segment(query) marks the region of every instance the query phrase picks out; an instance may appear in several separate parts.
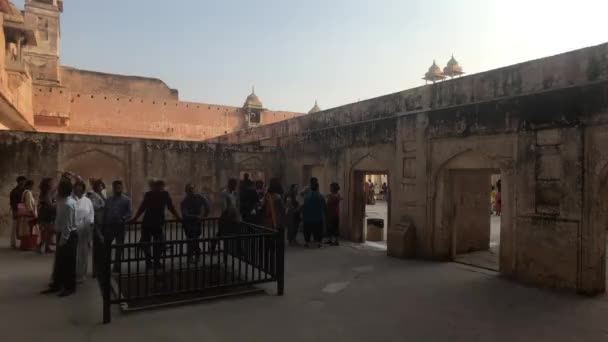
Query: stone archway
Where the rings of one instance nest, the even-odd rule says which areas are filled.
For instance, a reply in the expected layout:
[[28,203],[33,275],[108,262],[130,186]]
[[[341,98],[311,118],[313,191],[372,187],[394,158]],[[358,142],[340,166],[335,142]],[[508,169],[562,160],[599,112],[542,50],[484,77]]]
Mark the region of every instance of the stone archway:
[[244,173],[250,173],[251,179],[255,181],[260,180],[266,182],[267,180],[267,176],[265,170],[265,166],[263,162],[259,157],[254,156],[245,159],[238,163],[239,179],[243,178]]
[[490,193],[490,178],[492,174],[500,174],[502,181],[502,202],[503,211],[500,220],[500,245],[499,256],[496,262],[501,272],[509,273],[513,268],[513,242],[515,241],[513,219],[515,208],[513,199],[514,187],[512,176],[512,170],[513,164],[511,158],[493,157],[470,149],[455,154],[440,165],[433,174],[433,226],[432,235],[433,257],[453,261],[457,253],[479,250],[484,246],[488,247],[489,241],[490,217],[489,211]]
[[123,180],[126,184],[126,189],[130,188],[129,176],[127,167],[125,162],[116,156],[101,150],[93,149],[73,155],[67,158],[66,162],[62,163],[62,171],[71,171],[82,177],[85,181],[91,178],[102,178],[108,187],[113,180]]
[[[354,161],[351,165],[349,172],[349,180],[348,193],[346,197],[348,200],[348,210],[349,216],[347,221],[349,225],[348,237],[353,241],[358,242],[364,242],[364,227],[366,200],[363,185],[365,179],[365,175],[369,173],[386,174],[389,180],[389,188],[391,183],[390,168],[388,164],[374,157],[371,153],[367,153]],[[391,199],[389,195],[387,202],[387,221],[384,228],[386,230],[390,229],[391,206]],[[387,234],[387,240],[390,235]]]

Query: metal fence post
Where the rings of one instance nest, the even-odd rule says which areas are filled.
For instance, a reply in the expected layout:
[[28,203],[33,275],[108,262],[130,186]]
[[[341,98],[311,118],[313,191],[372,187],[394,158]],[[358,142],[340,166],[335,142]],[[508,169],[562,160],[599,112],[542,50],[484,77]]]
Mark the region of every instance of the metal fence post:
[[276,263],[277,261],[277,296],[284,296],[285,274],[284,270],[285,266],[285,232],[283,227],[281,226],[279,230],[276,234],[277,234],[277,250],[276,254],[277,258]]
[[107,324],[111,322],[111,245],[112,241],[104,237],[103,246],[103,263],[101,272],[103,273],[102,277],[103,305],[103,323]]

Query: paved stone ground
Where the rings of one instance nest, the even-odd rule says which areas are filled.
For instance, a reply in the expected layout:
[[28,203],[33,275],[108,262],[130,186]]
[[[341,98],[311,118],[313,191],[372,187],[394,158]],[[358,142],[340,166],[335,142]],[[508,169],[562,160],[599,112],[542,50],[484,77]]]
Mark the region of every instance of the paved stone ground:
[[[3,341],[157,341],[400,341],[608,341],[608,299],[604,297],[588,298],[575,295],[531,288],[459,264],[401,260],[387,257],[383,253],[352,244],[318,250],[288,249],[286,296],[278,297],[271,294],[128,314],[121,314],[115,307],[113,324],[101,325],[101,303],[95,281],[89,280],[75,296],[65,299],[38,295],[47,282],[52,257],[0,249],[0,325]],[[268,292],[274,293],[275,286],[268,286]]]
[[489,250],[468,253],[457,255],[454,260],[465,264],[477,266],[497,271],[499,270],[499,256],[500,234],[500,216],[491,216],[490,239],[490,246]]

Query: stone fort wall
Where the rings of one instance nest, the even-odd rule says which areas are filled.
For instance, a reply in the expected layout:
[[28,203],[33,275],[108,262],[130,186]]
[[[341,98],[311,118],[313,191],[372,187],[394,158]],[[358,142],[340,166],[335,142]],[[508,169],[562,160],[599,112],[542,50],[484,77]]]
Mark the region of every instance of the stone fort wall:
[[210,141],[247,146],[271,146],[279,149],[285,183],[305,183],[310,176],[316,176],[324,184],[337,181],[342,188],[341,234],[350,240],[363,241],[360,172],[388,173],[389,182],[388,254],[400,257],[416,256],[427,259],[451,260],[455,257],[458,239],[464,235],[458,227],[469,227],[483,219],[489,225],[488,206],[491,174],[500,174],[503,182],[503,212],[501,223],[499,264],[501,274],[535,285],[576,290],[585,293],[600,293],[606,290],[606,230],[608,226],[608,151],[604,148],[608,143],[608,43],[593,47],[389,95],[270,125],[226,135]]
[[62,171],[72,171],[87,179],[92,177],[104,179],[108,188],[115,179],[123,180],[128,193],[133,197],[135,207],[139,204],[143,194],[147,189],[147,179],[154,178],[165,180],[176,205],[182,200],[185,185],[191,183],[209,195],[216,214],[219,207],[219,194],[225,187],[229,178],[233,177],[238,178],[241,172],[262,175],[266,180],[275,175],[280,177],[280,169],[272,149],[224,146],[210,143],[122,138],[101,136],[7,131],[0,131],[0,153],[3,161],[0,165],[0,235],[6,235],[10,219],[8,196],[17,176],[24,175],[36,181],[36,188],[43,177],[57,177]]
[[152,98],[159,100],[178,100],[178,95],[177,90],[169,88],[162,80],[148,77],[129,76],[82,70],[65,66],[60,67],[61,78],[61,82],[63,86],[77,91],[82,93],[93,94],[118,94],[129,97]]
[[[69,68],[62,68],[67,76],[62,82],[62,86],[34,86],[33,98],[36,128],[41,131],[62,133],[99,134],[128,137],[159,138],[186,140],[202,140],[242,129],[246,124],[245,110],[238,107],[179,101],[176,93],[159,80],[79,71]],[[295,117],[300,114],[290,112],[264,111],[261,117],[261,124],[267,124]]]

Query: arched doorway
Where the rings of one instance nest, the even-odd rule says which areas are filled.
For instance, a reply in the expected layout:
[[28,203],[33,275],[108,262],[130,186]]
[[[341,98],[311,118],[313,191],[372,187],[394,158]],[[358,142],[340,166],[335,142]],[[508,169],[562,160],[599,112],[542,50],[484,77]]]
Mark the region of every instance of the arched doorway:
[[[390,189],[390,176],[388,164],[374,157],[369,153],[356,161],[351,168],[350,173],[349,191],[348,195],[350,216],[350,225],[349,236],[351,240],[355,242],[364,243],[368,240],[374,246],[385,250],[388,243],[388,230],[390,226],[391,209],[390,190],[383,194],[378,202],[370,203],[370,187],[365,184],[371,180],[374,184],[375,190],[375,194],[379,195],[382,184],[375,184],[373,180],[381,180],[386,181],[388,189]],[[382,232],[375,233],[372,240],[369,232],[367,223],[369,219],[377,221],[382,221]],[[378,229],[379,227],[375,225],[373,229]]]
[[[512,213],[514,208],[511,195],[512,187],[508,161],[489,157],[470,150],[455,155],[444,163],[435,174],[433,249],[436,257],[497,271],[501,270],[506,260],[503,256],[503,245],[510,245],[513,238],[512,229]],[[492,208],[492,186],[501,188],[499,194],[500,208]]]
[[63,164],[63,171],[71,171],[82,177],[85,181],[91,178],[102,178],[108,187],[113,180],[124,180],[127,189],[132,188],[128,178],[127,169],[124,162],[117,157],[101,150],[90,150],[71,157]]

